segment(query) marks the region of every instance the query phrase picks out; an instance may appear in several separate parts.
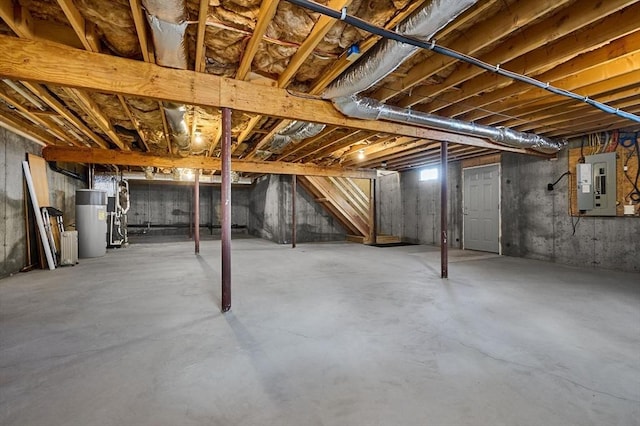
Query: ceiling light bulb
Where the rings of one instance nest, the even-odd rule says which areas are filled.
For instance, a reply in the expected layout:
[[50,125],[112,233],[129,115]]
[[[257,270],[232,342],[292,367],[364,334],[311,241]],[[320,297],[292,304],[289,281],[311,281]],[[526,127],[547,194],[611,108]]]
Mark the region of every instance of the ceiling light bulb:
[[363,158],[364,160],[365,156],[364,149],[360,149],[359,151],[358,149],[358,159],[362,160]]
[[196,144],[201,144],[203,140],[202,136],[200,134],[196,134],[195,140]]

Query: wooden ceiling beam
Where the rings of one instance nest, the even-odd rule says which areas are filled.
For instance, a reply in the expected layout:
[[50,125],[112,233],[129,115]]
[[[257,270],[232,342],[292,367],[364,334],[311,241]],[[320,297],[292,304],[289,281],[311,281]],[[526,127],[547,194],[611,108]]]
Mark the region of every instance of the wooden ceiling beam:
[[276,134],[290,124],[290,120],[283,120],[277,124],[264,136],[258,142],[245,156],[243,157],[247,159],[251,159],[255,157],[256,153],[267,145]]
[[22,82],[23,85],[38,97],[51,108],[73,125],[99,147],[104,148],[109,148],[108,144],[91,130],[85,123],[71,112],[42,86],[36,83]]
[[[586,116],[581,119],[577,119],[571,122],[563,124],[561,129],[555,128],[548,131],[541,131],[541,134],[550,135],[564,135],[569,134],[573,135],[583,133],[589,133],[608,130],[612,130],[632,126],[638,126],[638,123],[629,120],[615,115],[607,115],[603,113],[590,116]],[[640,110],[640,99],[635,99],[635,106],[627,108],[629,112],[637,114]]]
[[[397,159],[392,161],[388,161],[387,167],[391,169],[395,169],[406,166],[420,164],[433,158],[440,159],[440,144],[436,144],[439,146],[434,146],[434,149],[420,153],[414,153]],[[486,152],[482,149],[474,147],[468,147],[456,145],[452,145],[448,147],[448,154],[450,154],[449,162],[454,161],[457,156],[469,153],[476,153],[480,151]]]
[[327,155],[334,151],[338,145],[342,146],[346,144],[346,146],[356,143],[361,140],[363,140],[372,135],[370,132],[358,131],[351,133],[349,133],[344,136],[334,140],[311,151],[294,157],[291,161],[300,161],[311,156],[315,156],[315,158],[320,158],[325,155]]
[[[534,129],[542,125],[547,126],[567,120],[570,121],[580,118],[584,115],[604,114],[604,112],[594,108],[584,103],[580,104],[570,100],[569,100],[538,109],[535,113],[526,115],[526,119],[521,118],[507,121],[505,125],[516,130],[523,131]],[[598,101],[604,102],[613,107],[622,109],[634,106],[628,99],[630,98],[635,99],[640,96],[640,85],[627,90],[617,91],[606,96],[598,97]]]
[[[132,151],[129,152],[84,148],[48,147],[43,150],[43,156],[48,161],[60,161],[80,163],[107,164],[126,166],[149,166],[167,168],[175,167],[208,170],[220,170],[222,159],[202,156],[190,156],[186,157],[174,156],[160,156]],[[312,164],[297,164],[281,162],[245,160],[233,160],[231,164],[232,170],[240,172],[318,176],[339,176],[369,179],[376,178],[376,172],[372,170],[317,166]]]
[[[144,97],[210,107],[227,107],[251,113],[267,114],[276,117],[306,121],[381,133],[387,133],[499,149],[499,145],[480,138],[398,123],[363,120],[343,116],[330,102],[294,95],[283,89],[255,85],[249,82],[224,78],[204,73],[166,68],[133,60],[72,49],[59,45],[4,36],[0,36],[0,49],[6,54],[0,55],[0,76],[22,80],[40,81],[65,86],[88,89],[109,93]],[[91,73],[86,72],[87,64],[91,64]],[[61,63],[65,64],[64,70],[59,67]]]
[[331,128],[326,128],[320,133],[314,137],[308,138],[295,144],[289,145],[293,148],[286,151],[277,157],[278,160],[284,160],[289,157],[294,155],[299,152],[304,150],[308,147],[316,143],[320,140],[328,136],[338,129],[334,127],[329,127]]
[[[393,169],[396,171],[401,172],[413,170],[432,165],[436,165],[440,163],[440,152],[426,159],[420,161],[398,166]],[[468,159],[486,156],[493,153],[494,151],[487,149],[480,149],[470,152],[454,153],[449,156],[449,162],[453,162]]]
[[75,139],[70,137],[64,130],[59,127],[48,117],[43,117],[33,113],[32,111],[25,107],[16,99],[11,96],[3,90],[0,89],[0,99],[21,113],[31,121],[41,126],[46,130],[47,130],[61,140],[71,145],[81,146],[80,142]]
[[155,58],[153,45],[150,41],[148,36],[145,17],[139,0],[129,0],[132,15],[143,58],[145,62],[155,63]]
[[[379,158],[378,155],[383,156],[385,152],[410,144],[421,144],[423,140],[406,137],[399,137],[393,136],[392,141],[385,138],[375,142],[367,147],[362,148],[366,157],[369,158]],[[352,165],[359,161],[359,154],[356,150],[343,156],[342,161],[342,165],[346,166],[348,165]]]
[[73,30],[63,25],[34,19],[26,8],[18,4],[14,4],[12,0],[0,0],[0,17],[18,37],[28,38],[59,43],[71,46],[77,48],[83,48],[82,44]]
[[365,159],[351,163],[350,161],[349,165],[364,167],[365,165],[376,164],[380,163],[382,161],[390,161],[408,155],[430,150],[432,148],[438,148],[441,143],[425,140],[416,141],[416,142],[395,147],[388,150],[382,151],[374,155],[367,155],[365,152]]
[[90,117],[91,117],[100,128],[111,140],[119,148],[126,151],[131,150],[119,137],[116,133],[108,117],[103,114],[97,104],[93,101],[88,93],[80,90],[65,87],[64,90],[67,95],[71,97],[74,102]]
[[[323,39],[336,22],[336,20],[325,15],[321,15],[310,33],[291,58],[285,70],[278,78],[278,87],[283,88],[287,86],[302,65],[317,46]],[[353,0],[330,0],[326,7],[337,10],[350,5]]]
[[[613,60],[619,55],[623,55],[636,50],[640,39],[640,30],[593,50],[582,54],[565,63],[536,76],[541,81],[545,81],[556,84],[558,80],[574,74],[579,71],[588,69]],[[494,109],[498,107],[498,103],[513,96],[523,93],[531,89],[530,87],[521,83],[515,83],[499,76],[485,77],[488,81],[482,85],[490,85],[494,88],[507,85],[456,104],[456,97],[451,99],[452,106],[440,110],[440,114],[452,117],[456,117],[474,111],[463,119],[475,120],[487,115],[480,110],[473,110],[479,108]],[[586,37],[598,38],[598,33],[593,34],[586,34]],[[617,27],[613,24],[612,28]]]
[[6,128],[11,131],[18,133],[43,146],[48,145],[55,145],[59,142],[54,137],[31,123],[17,119],[15,114],[10,115],[0,111],[0,126]]
[[250,40],[242,55],[242,58],[236,74],[236,79],[241,80],[245,80],[248,74],[251,69],[251,65],[260,44],[270,23],[275,15],[280,0],[263,0],[258,14],[257,23]]
[[198,24],[196,36],[196,50],[194,70],[197,72],[205,72],[206,68],[206,52],[204,40],[206,29],[206,25],[209,7],[209,0],[200,0],[198,19]]
[[56,0],[67,18],[67,19],[86,50],[96,52],[100,52],[100,44],[95,31],[95,27],[87,24],[80,12],[74,4],[72,0]]
[[[611,0],[604,3],[600,0],[586,0],[581,2],[580,7],[564,9],[553,16],[512,35],[509,39],[499,44],[497,48],[479,58],[488,64],[500,64],[504,69],[533,76],[544,68],[548,69],[565,62],[571,57],[583,52],[591,50],[594,42],[588,38],[600,38],[596,45],[611,41],[609,30],[622,18],[629,22],[630,11],[626,10],[622,16],[617,12],[629,4],[632,0]],[[459,89],[460,85],[477,76],[491,74],[478,67],[470,64],[462,64],[455,72],[438,85],[424,86],[414,89],[411,94],[400,101],[398,106],[409,107],[428,99],[435,97],[454,87]],[[611,14],[612,18],[594,28],[582,32],[580,41],[574,36],[562,39],[564,36],[574,33]],[[420,110],[431,112],[437,110],[428,105],[421,105]],[[637,30],[637,21],[634,26],[625,31],[628,33]],[[455,98],[459,96],[462,90],[456,90]],[[621,36],[626,34],[618,29],[617,34]],[[636,11],[640,13],[639,3]],[[540,46],[545,48],[536,51]],[[474,93],[482,91],[484,87]]]
[[[468,55],[472,55],[479,51],[525,26],[531,22],[560,8],[571,2],[573,0],[547,0],[543,1],[537,0],[520,0],[513,11],[506,9],[483,21],[471,27],[465,34],[454,41],[447,47],[458,52],[463,52]],[[416,65],[409,70],[406,77],[388,87],[392,90],[374,92],[372,96],[377,99],[386,100],[400,92],[409,90],[441,71],[456,63],[456,59],[438,55]]]
[[[569,37],[565,37],[540,49],[502,65],[504,69],[531,76],[544,72],[539,78],[548,82],[555,75],[557,80],[559,73],[565,73],[561,77],[599,64],[619,54],[630,51],[640,44],[640,33],[634,13],[640,14],[640,3],[636,6],[613,14],[587,29]],[[458,90],[447,95],[442,105],[429,104],[421,106],[420,110],[432,112],[440,111],[444,115],[453,117],[469,110],[471,104],[486,102],[484,93],[481,98],[475,98],[463,104],[455,104],[491,90],[497,92],[499,88],[513,84],[511,80],[489,73],[484,73],[478,77],[461,84]]]
[[[577,74],[571,74],[566,77],[553,82],[555,86],[570,91],[574,91],[585,96],[592,96],[592,94],[580,88],[599,82],[604,82],[636,70],[640,69],[640,46],[637,46],[638,50],[634,52],[617,57],[613,60],[599,64],[598,66],[585,70]],[[562,98],[557,95],[551,94],[541,89],[534,88],[513,96],[500,103],[499,107],[499,111],[506,111],[510,114],[518,114],[518,109],[534,103],[539,105],[557,102]],[[476,120],[484,124],[491,125],[509,119],[502,116],[491,116],[486,119]],[[603,85],[609,88],[605,90],[606,92],[615,88],[606,83]]]
[[144,134],[141,130],[138,120],[134,117],[126,101],[122,95],[117,95],[121,105],[127,116],[133,125],[140,139],[144,146],[145,151],[149,151],[149,147]]

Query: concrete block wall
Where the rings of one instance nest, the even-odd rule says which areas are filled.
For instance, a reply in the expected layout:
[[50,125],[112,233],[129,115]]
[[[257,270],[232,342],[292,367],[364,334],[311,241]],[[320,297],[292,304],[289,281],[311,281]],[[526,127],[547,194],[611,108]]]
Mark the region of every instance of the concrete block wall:
[[[282,244],[291,243],[292,208],[291,203],[291,177],[282,175],[268,175],[259,178],[254,186],[251,196],[250,208],[249,233]],[[346,231],[301,185],[297,185],[296,208],[296,220],[297,242],[337,241],[345,239]]]
[[[568,169],[568,151],[564,150],[559,154],[559,158],[553,161],[515,154],[502,154],[502,245],[504,255],[523,257],[585,267],[598,267],[625,271],[640,272],[640,219],[636,217],[582,217],[579,221],[569,215],[569,182],[566,176],[557,184],[554,191],[547,191],[547,184],[553,182]],[[568,177],[575,180],[575,173]]]
[[[26,237],[24,199],[26,195],[23,189],[23,178],[22,161],[26,159],[26,153],[41,155],[41,146],[6,129],[0,127],[0,219],[0,278],[17,272],[26,265]],[[47,169],[47,173],[51,205],[63,212],[65,225],[69,226],[75,223],[75,189],[86,188],[86,183]]]

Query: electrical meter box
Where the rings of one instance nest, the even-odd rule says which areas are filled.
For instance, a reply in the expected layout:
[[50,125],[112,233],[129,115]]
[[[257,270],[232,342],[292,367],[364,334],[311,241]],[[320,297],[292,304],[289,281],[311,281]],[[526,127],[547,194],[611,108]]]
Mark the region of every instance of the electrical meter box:
[[616,166],[616,152],[585,156],[585,162],[577,165],[576,175],[577,177],[577,196],[578,208],[582,214],[589,216],[616,216],[616,175],[617,171]]

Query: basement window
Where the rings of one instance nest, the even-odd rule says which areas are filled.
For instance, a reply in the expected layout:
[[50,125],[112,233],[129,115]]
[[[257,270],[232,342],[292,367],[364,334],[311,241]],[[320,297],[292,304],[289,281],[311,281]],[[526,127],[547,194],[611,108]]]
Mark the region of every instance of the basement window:
[[429,167],[431,168],[426,168],[421,170],[419,180],[422,181],[426,181],[437,180],[439,177],[439,171],[438,167]]

